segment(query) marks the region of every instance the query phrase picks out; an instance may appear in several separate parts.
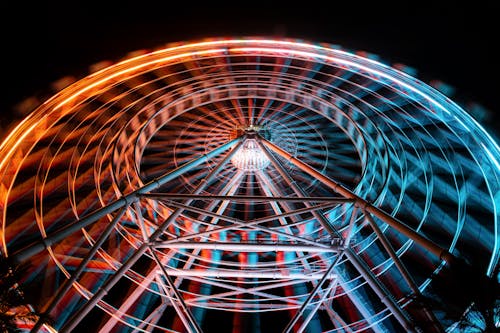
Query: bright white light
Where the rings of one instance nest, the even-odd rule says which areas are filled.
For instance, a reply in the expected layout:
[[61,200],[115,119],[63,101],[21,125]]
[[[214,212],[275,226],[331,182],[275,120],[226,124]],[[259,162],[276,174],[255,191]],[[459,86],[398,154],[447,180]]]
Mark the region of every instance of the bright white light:
[[241,148],[235,153],[231,160],[232,164],[237,168],[244,171],[256,171],[261,170],[267,167],[270,163],[270,161],[254,139],[246,139]]

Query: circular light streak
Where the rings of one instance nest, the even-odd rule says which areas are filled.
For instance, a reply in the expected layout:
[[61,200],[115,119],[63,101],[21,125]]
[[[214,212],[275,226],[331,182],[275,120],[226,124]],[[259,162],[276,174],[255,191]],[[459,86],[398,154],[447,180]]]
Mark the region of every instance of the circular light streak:
[[[367,280],[340,251],[325,251],[325,245],[346,244],[382,285],[390,286],[391,298],[403,305],[410,290],[367,219],[362,204],[291,201],[301,195],[309,197],[339,197],[335,191],[288,160],[265,152],[258,140],[267,140],[365,200],[455,255],[479,262],[487,273],[492,273],[499,259],[499,147],[489,134],[453,101],[417,79],[381,63],[332,46],[285,40],[247,39],[222,39],[172,46],[123,61],[95,73],[60,91],[21,122],[0,146],[0,204],[2,252],[14,256],[45,237],[45,244],[34,248],[32,280],[46,279],[47,288],[38,295],[42,305],[59,287],[61,275],[68,279],[111,223],[117,222],[62,302],[53,312],[58,329],[67,322],[64,310],[77,314],[80,306],[70,309],[81,298],[93,299],[108,277],[118,272],[120,285],[131,293],[121,293],[110,287],[109,295],[97,301],[106,330],[118,325],[180,331],[183,323],[173,319],[168,306],[172,300],[165,274],[170,275],[196,320],[203,324],[207,314],[223,311],[268,322],[266,312],[278,312],[287,319],[287,310],[297,310],[333,261],[339,269],[327,276],[340,281],[323,297],[319,309],[331,319],[311,320],[311,328],[329,331],[372,329],[382,331],[402,328],[396,313],[375,298]],[[424,291],[430,276],[441,268],[442,261],[419,244],[375,218],[398,258],[409,266],[417,286]],[[121,275],[120,268],[143,245],[155,244]],[[308,208],[309,204],[320,205],[318,210],[338,234],[335,238]],[[168,172],[184,168],[195,160],[200,162],[162,184],[159,179]],[[245,136],[240,146],[216,153],[211,152],[233,139]],[[181,208],[180,215],[153,240],[149,239],[169,217]],[[145,185],[171,197],[139,196]],[[73,232],[52,242],[53,237],[76,222]],[[86,223],[85,217],[95,211],[103,212],[95,221]],[[317,244],[315,251],[290,251],[299,244],[304,249]],[[154,311],[166,313],[155,322]],[[285,198],[289,201],[269,201],[268,197]],[[224,158],[231,150],[233,154],[224,165]],[[198,188],[213,171],[214,177]],[[241,250],[244,243],[253,251]],[[227,197],[217,201],[209,196]],[[342,321],[333,318],[341,313]]]

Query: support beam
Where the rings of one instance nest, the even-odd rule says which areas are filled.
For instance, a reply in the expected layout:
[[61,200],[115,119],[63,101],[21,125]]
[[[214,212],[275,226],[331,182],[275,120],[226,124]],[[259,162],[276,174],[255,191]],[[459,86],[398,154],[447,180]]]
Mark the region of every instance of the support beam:
[[[122,277],[142,256],[149,248],[149,242],[145,242],[129,257],[110,279],[105,282],[79,311],[75,313],[65,325],[61,328],[60,333],[72,332],[78,324],[100,301],[108,292]],[[231,145],[225,144],[226,149],[231,147],[238,142],[236,147],[226,155],[204,180],[203,179],[193,193],[197,194],[201,193],[205,188],[215,177],[240,147],[243,137],[230,141]],[[150,241],[155,241],[159,236],[163,234],[170,224],[182,214],[183,209],[176,209],[158,228],[150,237]],[[149,190],[157,188],[161,185],[160,181],[154,181],[160,184],[156,186],[150,185],[145,186]],[[221,152],[219,147],[215,151]],[[218,154],[211,154],[212,158]],[[187,204],[192,202],[188,200]]]
[[267,222],[271,222],[284,217],[289,217],[294,216],[305,213],[311,213],[318,210],[323,209],[329,208],[336,205],[336,203],[324,203],[316,205],[310,205],[306,207],[286,212],[279,215],[273,215],[247,221],[242,220],[222,215],[217,215],[214,213],[205,209],[199,208],[176,202],[170,202],[171,206],[179,208],[183,208],[184,210],[193,212],[201,215],[220,218],[222,220],[234,223],[244,223],[253,225],[255,228],[257,224],[259,224]]
[[395,265],[402,275],[404,279],[414,294],[418,295],[420,293],[418,288],[416,284],[413,279],[404,265],[400,260],[393,248],[370,214],[371,213],[365,212],[365,216],[384,248],[389,255],[393,261]]
[[[365,216],[378,238],[381,242],[385,250],[387,251],[397,268],[412,291],[414,295],[421,295],[420,290],[404,265],[397,255],[393,248],[385,236],[385,234],[381,231],[376,222],[373,218],[369,212],[365,212]],[[429,310],[426,306],[422,306],[422,311],[429,321],[432,326],[433,330],[437,332],[444,332],[444,330],[439,323],[433,312]]]
[[[179,209],[188,210],[208,216],[235,224],[227,226],[213,229],[193,234],[182,236],[170,241],[161,242],[165,244],[182,240],[186,240],[207,235],[211,235],[220,232],[232,229],[253,228],[270,234],[274,234],[280,236],[299,242],[315,246],[328,248],[331,246],[288,233],[264,227],[258,224],[287,216],[291,216],[296,215],[299,210],[274,216],[272,218],[268,217],[256,219],[246,222],[239,219],[214,213],[208,211],[183,204],[175,203],[173,206]],[[319,209],[318,207],[314,207],[314,209]],[[306,210],[310,211],[311,207]]]
[[417,332],[412,322],[403,311],[401,308],[378,279],[373,276],[370,271],[354,252],[351,248],[346,248],[344,253],[350,261],[360,273],[367,282],[368,284],[390,311],[405,330],[405,332]]
[[[154,329],[154,324],[156,324],[159,320],[161,316],[167,308],[167,304],[163,303],[162,303],[151,312],[148,316],[148,317],[143,320],[131,333],[138,333],[146,331],[147,332],[152,332]],[[108,332],[110,331],[105,331]]]
[[[63,284],[58,289],[56,293],[49,302],[47,302],[41,310],[41,313],[48,315],[66,294],[83,272],[86,266],[94,256],[119,222],[129,206],[124,206],[107,226],[98,239],[73,273],[70,278],[65,280]],[[36,325],[31,329],[31,333],[35,333],[39,331],[43,324],[43,321],[39,320],[45,316],[39,316]]]
[[361,208],[377,217],[382,221],[423,247],[427,250],[446,262],[450,262],[456,260],[453,255],[430,240],[417,232],[381,209],[373,205],[355,194],[337,182],[308,165],[274,144],[262,138],[258,138],[257,142],[263,145],[267,148],[291,163],[297,168],[313,177],[336,192],[348,199],[354,199]]
[[287,251],[293,251],[325,253],[334,253],[338,252],[340,247],[335,245],[328,248],[308,245],[294,244],[266,243],[261,243],[257,241],[255,242],[238,243],[218,242],[178,242],[162,244],[162,242],[153,243],[155,248],[180,249],[199,249],[222,250],[227,251],[250,252],[264,252]]
[[56,231],[52,232],[43,240],[30,245],[18,251],[12,255],[13,261],[22,262],[34,255],[42,251],[48,247],[62,240],[77,231],[95,222],[118,209],[138,200],[140,195],[157,189],[166,183],[174,179],[188,171],[207,161],[234,146],[242,141],[243,137],[240,137],[233,140],[179,167],[151,181],[140,188],[85,216],[72,223],[60,228]]
[[240,195],[234,196],[212,195],[175,194],[174,193],[146,193],[140,195],[147,198],[162,200],[184,200],[188,199],[201,200],[225,200],[235,202],[260,202],[258,201],[267,202],[302,202],[306,201],[311,202],[327,202],[343,204],[344,203],[354,202],[355,200],[342,197],[305,197],[301,198],[295,197],[286,197],[264,196],[258,196]]
[[[293,328],[310,304],[313,299],[320,290],[322,286],[327,280],[329,275],[333,272],[335,267],[339,261],[342,256],[340,253],[337,257],[327,270],[324,275],[314,288],[309,294],[309,295],[295,315],[283,331],[284,333],[288,333],[292,332]],[[314,311],[307,316],[310,320],[317,309],[317,306]],[[331,280],[330,285],[332,285],[335,283]],[[308,324],[306,322],[304,326]]]
[[[117,323],[122,319],[120,318],[121,314],[127,313],[132,305],[137,301],[152,282],[158,277],[157,270],[153,267],[147,274],[138,285],[136,285],[133,289],[127,296],[121,304],[114,316],[110,316],[107,321],[103,324],[99,330],[99,333],[107,333],[113,330]],[[167,255],[162,258],[163,262],[167,262],[172,257]],[[167,295],[164,297],[169,298],[171,295]],[[164,300],[164,305],[166,302]]]
[[[165,268],[163,264],[158,257],[154,249],[150,248],[150,252],[153,257],[163,276],[168,285],[169,291],[170,289],[175,297],[175,300],[172,296],[171,303],[177,302],[178,309],[177,310],[177,314],[182,318],[185,325],[189,332],[200,333],[202,332],[193,315],[185,303],[183,298],[181,294],[170,277],[170,275]],[[166,294],[169,295],[168,290],[166,290]]]
[[309,272],[299,269],[277,269],[272,271],[254,270],[240,270],[202,269],[165,269],[165,271],[169,276],[194,277],[226,278],[252,278],[275,279],[306,280],[318,280],[325,276],[329,279],[335,279],[338,275],[330,272],[327,274],[319,272]]
[[165,299],[168,299],[168,304],[172,306],[177,314],[177,318],[182,322],[184,328],[186,329],[187,333],[192,333],[190,322],[180,305],[176,300],[173,294],[173,291],[168,287],[163,278],[160,277],[164,275],[158,270],[158,276],[156,280],[158,284],[164,292]]
[[[322,293],[319,300],[313,304],[312,308],[309,313],[303,321],[298,330],[297,333],[302,333],[307,327],[313,318],[313,317],[324,302],[326,298],[330,295],[333,289],[335,289],[338,284],[338,279],[334,280],[336,281],[331,281],[330,283],[325,289],[321,290]],[[323,306],[323,309],[326,309],[328,307],[328,303]]]
[[[194,281],[212,286],[221,288],[221,291],[225,289],[229,291],[215,293],[210,295],[205,295],[192,298],[186,303],[192,305],[196,304],[198,305],[209,302],[212,299],[233,297],[239,294],[246,293],[255,295],[267,299],[274,299],[277,301],[282,301],[281,297],[265,291],[268,290],[274,290],[275,288],[279,288],[296,284],[296,282],[291,279],[282,279],[271,282],[268,281],[263,285],[251,287],[239,287],[233,284],[231,280],[225,281],[219,281],[215,279],[206,279],[203,277],[190,276],[188,280]],[[300,305],[299,300],[287,300],[287,301],[296,305]]]

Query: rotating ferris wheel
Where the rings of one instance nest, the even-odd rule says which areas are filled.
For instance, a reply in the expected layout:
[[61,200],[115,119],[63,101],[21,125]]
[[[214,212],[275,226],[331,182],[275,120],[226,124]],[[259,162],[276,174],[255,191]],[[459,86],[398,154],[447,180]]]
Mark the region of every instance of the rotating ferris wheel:
[[[496,269],[499,257],[499,206],[500,148],[473,118],[437,90],[402,72],[378,62],[335,47],[288,40],[246,39],[218,39],[175,45],[128,59],[103,69],[65,88],[20,122],[0,147],[0,209],[2,220],[2,254],[32,264],[24,282],[40,287],[30,289],[30,300],[54,319],[54,329],[60,332],[86,331],[107,332],[304,332],[444,332],[439,315],[424,306],[416,306],[415,296],[426,292],[433,276],[457,257],[476,262],[490,276]],[[40,322],[31,331],[51,330]]]

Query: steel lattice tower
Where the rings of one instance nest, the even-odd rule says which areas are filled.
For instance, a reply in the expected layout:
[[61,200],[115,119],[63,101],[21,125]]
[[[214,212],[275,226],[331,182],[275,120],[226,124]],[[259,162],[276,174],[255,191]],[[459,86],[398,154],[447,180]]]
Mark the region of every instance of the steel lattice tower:
[[476,262],[491,276],[499,259],[499,147],[486,131],[457,104],[421,81],[381,63],[332,46],[287,40],[243,39],[220,39],[175,45],[131,58],[103,69],[65,88],[20,122],[0,147],[0,198],[2,254],[33,264],[25,284],[40,286],[29,291],[35,303],[55,319],[54,327],[61,332],[92,330],[102,332],[200,332],[231,327],[232,332],[380,332],[443,331],[438,314],[413,304],[414,297],[426,291],[430,278],[458,256]]

